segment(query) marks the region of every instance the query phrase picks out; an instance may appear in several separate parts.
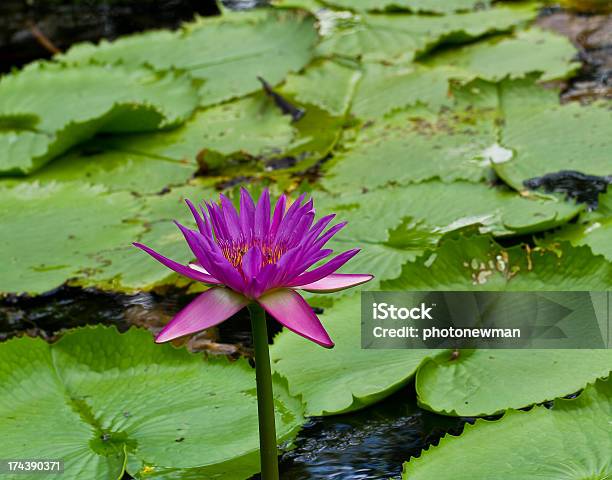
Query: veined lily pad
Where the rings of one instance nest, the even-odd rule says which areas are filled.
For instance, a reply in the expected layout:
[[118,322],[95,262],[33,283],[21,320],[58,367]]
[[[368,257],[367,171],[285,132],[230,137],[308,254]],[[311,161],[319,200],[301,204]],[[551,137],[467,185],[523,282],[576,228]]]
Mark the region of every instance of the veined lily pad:
[[224,167],[225,156],[233,154],[241,154],[246,157],[264,157],[278,154],[288,147],[295,135],[295,129],[290,125],[291,117],[282,114],[272,101],[262,93],[208,108],[197,112],[191,120],[179,128],[168,132],[114,137],[106,140],[106,145],[117,150],[195,164],[197,159],[206,170],[215,170]]
[[533,478],[545,480],[557,480],[561,478],[570,480],[605,479],[612,475],[612,465],[610,455],[612,440],[610,432],[612,381],[597,381],[589,386],[575,399],[557,399],[550,411],[544,407],[536,407],[528,412],[510,410],[500,420],[494,421],[477,420],[474,425],[467,425],[462,435],[458,437],[448,436],[442,439],[439,445],[423,452],[419,458],[414,458],[404,464],[403,480],[466,480],[492,478],[503,480],[515,480]]
[[[612,353],[608,350],[473,350],[462,350],[457,359],[445,351],[424,364],[417,375],[417,389],[420,403],[432,410],[451,415],[472,416],[493,414],[508,408],[519,408],[573,393],[599,377],[607,376],[612,368]],[[405,264],[398,279],[382,282],[382,289],[399,290],[513,290],[517,291],[570,290],[606,290],[612,282],[612,264],[600,256],[594,256],[587,247],[572,248],[567,242],[552,251],[542,250],[531,251],[519,246],[503,248],[485,236],[468,237],[448,235],[436,250],[424,255],[414,262]]]
[[[259,470],[256,394],[254,370],[244,360],[232,363],[225,360],[205,361],[200,357],[167,345],[155,345],[149,331],[134,329],[119,335],[114,328],[98,326],[71,331],[52,346],[39,339],[25,338],[11,340],[0,346],[0,432],[3,439],[0,454],[6,458],[61,458],[65,461],[63,477],[67,479],[120,479],[124,469],[137,478],[149,478],[147,473],[164,478],[219,478],[241,480]],[[303,422],[301,402],[289,396],[282,382],[274,381],[277,433],[280,442],[291,439]],[[20,474],[6,478],[21,478]]]
[[177,185],[182,185],[194,175],[198,167],[195,159],[190,162],[174,161],[169,159],[129,152],[113,150],[107,150],[99,143],[90,142],[60,157],[28,177],[28,181],[47,183],[55,181],[60,182],[84,182],[96,185],[102,185],[110,191],[129,191],[141,194],[151,194],[159,192],[166,188]]
[[149,64],[157,68],[165,69],[173,67],[186,70],[194,78],[202,81],[200,92],[203,105],[211,105],[247,94],[262,88],[256,77],[261,76],[273,85],[280,82],[288,72],[300,70],[311,59],[313,47],[317,39],[313,18],[303,12],[288,10],[261,10],[250,12],[226,12],[220,17],[200,19],[175,33],[165,31],[151,32],[124,37],[114,42],[102,41],[100,45],[82,44],[74,47],[59,58],[63,61],[79,63],[93,59],[99,62],[110,63],[121,61],[127,64]]
[[420,363],[430,354],[430,350],[369,350],[361,349],[361,327],[360,304],[358,297],[353,296],[335,303],[319,317],[336,344],[333,349],[326,350],[297,336],[291,332],[283,332],[276,337],[271,353],[274,370],[287,379],[290,392],[294,395],[300,395],[306,405],[307,415],[326,415],[357,410],[384,398],[400,388],[411,379]]
[[[192,185],[175,188],[163,195],[146,196],[142,199],[141,207],[147,220],[146,228],[130,240],[153,245],[163,254],[179,262],[186,263],[193,260],[191,251],[187,247],[183,236],[172,220],[176,220],[186,225],[192,225],[193,218],[184,201],[187,197],[196,204],[217,197],[218,193],[212,186],[212,181],[194,181]],[[134,248],[130,243],[116,244],[95,253],[95,257],[99,263],[98,268],[72,282],[84,286],[94,286],[98,288],[126,291],[148,290],[160,285],[172,283],[177,279],[177,275],[158,263],[150,261],[148,257]]]
[[140,203],[128,192],[107,193],[103,187],[71,182],[41,184],[37,182],[25,182],[13,187],[6,185],[0,186],[0,214],[4,231],[0,241],[0,261],[3,266],[3,274],[0,278],[0,292],[23,293],[41,293],[59,286],[68,279],[86,274],[88,270],[98,268],[99,262],[92,256],[102,250],[130,244],[144,228],[137,220],[140,210]]
[[465,42],[491,33],[508,31],[514,27],[533,18],[535,13],[533,6],[517,5],[519,6],[503,6],[480,11],[442,16],[421,15],[361,14],[350,17],[337,22],[318,47],[318,53],[325,56],[334,55],[367,61],[374,61],[388,63],[405,63],[441,44],[448,44]]
[[336,7],[341,8],[370,11],[399,10],[405,10],[413,12],[440,13],[450,13],[460,11],[467,11],[488,6],[490,1],[468,0],[367,0],[359,2],[352,2],[349,0],[327,0],[327,3]]
[[494,162],[493,166],[500,177],[507,183],[518,190],[524,190],[523,181],[535,177],[562,170],[576,170],[593,175],[612,175],[610,157],[612,147],[612,111],[606,103],[584,106],[574,103],[560,105],[557,92],[545,89],[527,79],[501,82],[500,91],[500,107],[504,120],[500,133],[500,145],[513,151],[513,156],[508,161]]
[[397,110],[402,110],[418,104],[436,111],[439,107],[452,105],[452,99],[450,95],[449,80],[458,76],[456,70],[444,67],[436,68],[426,68],[418,65],[402,66],[385,66],[377,64],[367,64],[364,68],[364,73],[359,83],[352,103],[351,110],[354,115],[363,120],[378,119]]
[[431,67],[454,67],[458,69],[457,76],[476,77],[487,80],[498,81],[508,77],[513,78],[521,77],[531,73],[540,73],[542,81],[556,80],[566,78],[572,74],[579,68],[580,64],[574,61],[576,50],[567,38],[558,34],[536,28],[532,28],[508,37],[495,37],[462,47],[445,50],[424,60],[424,64]]
[[608,376],[612,368],[612,351],[604,349],[598,350],[501,350],[503,349],[460,350],[457,358],[446,351],[426,361],[418,371],[416,385],[419,403],[430,410],[448,415],[467,416],[491,415],[510,408],[516,409],[575,393],[598,378]]
[[533,250],[520,245],[504,248],[487,236],[448,236],[435,251],[431,251],[414,262],[405,264],[399,277],[382,283],[382,288],[396,290],[412,289],[421,290],[433,289],[444,290],[502,290],[523,291],[546,290],[607,290],[612,282],[612,263],[608,262],[604,257],[593,255],[588,247],[573,247],[567,243],[563,243],[550,250],[543,248]]
[[[174,126],[183,122],[190,116],[198,102],[198,96],[190,78],[186,75],[170,72],[159,73],[143,67],[133,68],[117,66],[83,65],[76,67],[67,67],[52,63],[37,63],[22,71],[3,77],[0,83],[0,117],[6,117],[7,121],[0,133],[0,173],[30,173],[72,146],[85,140],[100,132],[114,132],[147,131]],[[33,126],[24,127],[17,121],[13,126],[10,121],[15,114],[35,115],[38,120]],[[84,97],[87,101],[87,107],[83,108]]]
[[562,228],[547,235],[543,243],[553,249],[555,248],[555,243],[559,241],[569,241],[574,245],[588,245],[594,253],[603,255],[610,261],[612,261],[612,243],[610,240],[612,237],[612,191],[599,197],[599,205],[598,210],[581,215],[577,222],[563,226]]
[[[364,188],[373,189],[390,185],[402,185],[436,179],[449,183],[458,179],[476,182],[492,177],[488,152],[497,139],[497,104],[496,85],[485,82],[472,82],[464,89],[470,91],[455,99],[453,109],[445,109],[437,114],[419,107],[402,110],[383,119],[365,123],[351,142],[345,143],[343,152],[337,154],[335,159],[326,166],[326,175],[322,181],[324,188],[334,191],[352,190]],[[448,78],[443,77],[441,82],[447,84]],[[379,85],[381,92],[386,90],[383,85]],[[466,95],[469,102],[466,106]]]
[[309,66],[304,73],[289,75],[282,88],[282,92],[290,95],[301,103],[313,104],[335,116],[343,116],[349,107],[356,85],[360,78],[361,74],[358,70],[330,60],[323,60]]
[[[341,219],[348,220],[348,225],[330,241],[330,248],[340,251],[358,246],[363,249],[351,262],[350,268],[355,271],[369,271],[376,276],[375,280],[368,283],[368,288],[375,289],[381,280],[394,278],[400,275],[402,263],[413,259],[438,241],[444,233],[460,229],[468,225],[481,225],[481,231],[490,232],[499,237],[541,231],[566,222],[580,212],[581,207],[554,199],[526,199],[510,191],[481,184],[458,181],[448,184],[437,181],[432,181],[400,187],[388,187],[364,193],[360,192],[334,196],[317,195],[319,211],[336,211]],[[425,277],[434,280],[429,272]]]

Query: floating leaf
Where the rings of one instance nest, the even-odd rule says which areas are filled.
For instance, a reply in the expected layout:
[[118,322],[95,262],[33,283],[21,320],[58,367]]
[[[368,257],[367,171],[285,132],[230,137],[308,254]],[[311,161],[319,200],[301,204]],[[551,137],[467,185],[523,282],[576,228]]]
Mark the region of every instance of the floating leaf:
[[461,437],[445,436],[438,445],[423,452],[419,458],[414,458],[405,464],[402,478],[413,480],[428,479],[440,479],[471,480],[477,478],[495,478],[501,480],[536,478],[544,480],[557,480],[561,478],[571,480],[594,479],[605,479],[612,475],[610,425],[611,411],[612,381],[599,382],[589,386],[575,399],[557,399],[551,410],[541,406],[528,411],[509,411],[498,421],[477,420],[474,425],[466,425]]
[[91,186],[80,183],[53,183],[45,184],[25,182],[13,187],[6,185],[0,186],[0,216],[5,233],[0,240],[0,261],[3,266],[3,274],[0,278],[0,292],[23,293],[41,293],[59,286],[68,279],[84,275],[90,270],[100,266],[93,255],[102,250],[130,244],[144,228],[136,220],[140,212],[139,202],[128,192],[107,193],[102,186]]
[[[406,109],[380,120],[364,123],[354,141],[345,144],[345,151],[339,154],[326,167],[326,175],[322,181],[324,188],[334,191],[365,188],[372,189],[388,185],[404,185],[438,178],[445,182],[451,182],[457,179],[479,181],[492,177],[487,151],[496,141],[497,98],[495,85],[484,82],[471,82],[468,98],[457,99],[454,109],[445,108],[438,116],[419,107]],[[375,167],[379,163],[384,164],[384,168]]]
[[600,256],[594,256],[588,247],[573,247],[567,243],[559,244],[553,251],[542,248],[533,250],[520,245],[505,248],[486,236],[450,237],[445,240],[435,252],[430,252],[412,263],[404,264],[400,277],[383,283],[383,289],[402,290],[508,290],[517,291],[570,290],[607,290],[612,281],[612,264]]
[[[436,180],[402,187],[389,187],[369,192],[329,196],[318,194],[317,198],[319,210],[337,212],[340,217],[348,221],[348,225],[329,242],[330,247],[337,251],[358,247],[363,249],[351,262],[351,269],[355,271],[366,269],[377,277],[367,287],[375,290],[381,280],[394,278],[400,275],[402,263],[413,259],[438,241],[444,233],[460,229],[468,225],[481,225],[481,232],[491,232],[498,237],[542,231],[564,223],[581,211],[581,207],[554,200],[524,198],[510,191],[485,185],[458,181],[447,185]],[[430,271],[425,276],[435,284]],[[578,266],[577,272],[581,272],[584,267]]]
[[610,240],[612,233],[612,192],[605,195],[601,195],[598,210],[583,215],[574,223],[568,224],[559,229],[548,234],[543,242],[543,246],[548,246],[553,250],[556,246],[556,242],[561,241],[569,241],[574,245],[586,245],[591,248],[594,254],[604,255],[609,261],[612,261],[612,243]]
[[596,104],[585,106],[574,103],[559,105],[558,92],[544,89],[527,79],[501,82],[500,91],[500,107],[504,120],[500,135],[500,145],[515,152],[511,159],[493,164],[498,175],[507,183],[517,190],[524,190],[523,181],[549,173],[565,170],[576,170],[587,174],[604,176],[612,174],[610,160],[610,152],[612,148],[612,111],[607,104]]
[[[65,479],[101,479],[120,478],[125,464],[130,474],[139,478],[146,472],[165,478],[207,478],[242,479],[259,471],[257,414],[254,370],[244,361],[230,363],[226,360],[204,361],[201,357],[167,345],[156,345],[148,331],[135,329],[119,335],[115,329],[99,326],[71,331],[53,345],[28,337],[8,341],[0,347],[0,430],[3,440],[0,452],[5,458],[63,458]],[[291,439],[303,422],[301,402],[289,396],[283,384],[277,380],[274,385],[278,441]]]
[[375,61],[387,63],[409,63],[415,56],[423,54],[441,44],[466,42],[491,33],[508,31],[514,27],[533,18],[535,11],[532,6],[518,5],[500,7],[467,13],[442,16],[386,14],[362,14],[338,20],[318,47],[319,54],[325,56],[334,55],[367,61]]
[[195,79],[203,81],[200,91],[203,105],[210,105],[251,93],[262,88],[256,77],[261,76],[273,85],[279,83],[288,72],[300,70],[311,58],[313,46],[317,39],[313,18],[303,12],[288,10],[273,11],[268,9],[249,12],[226,12],[220,17],[202,18],[175,33],[164,31],[150,32],[123,37],[115,42],[102,41],[98,46],[83,44],[73,47],[59,59],[68,62],[85,62],[93,59],[99,62],[112,63],[119,61],[132,65],[149,64],[159,69],[175,68],[184,69]]
[[467,416],[491,415],[510,408],[516,409],[575,393],[600,377],[607,377],[612,369],[612,351],[604,349],[598,350],[547,350],[527,349],[523,350],[480,349],[476,350],[461,350],[457,358],[445,352],[425,362],[418,371],[416,385],[419,403],[430,410],[448,415]]
[[436,111],[439,107],[453,105],[450,96],[449,80],[459,76],[454,69],[444,68],[427,68],[416,65],[398,67],[369,64],[364,67],[364,74],[358,85],[351,108],[353,114],[363,120],[382,117],[396,110],[401,110],[418,104]]
[[468,78],[478,77],[485,80],[498,81],[507,78],[519,78],[531,73],[541,73],[540,80],[545,81],[562,79],[572,75],[579,68],[580,64],[573,61],[576,54],[576,50],[567,38],[558,34],[535,28],[524,31],[520,31],[509,37],[494,37],[472,44],[457,48],[447,49],[424,60],[424,64],[431,67],[454,67],[461,71],[457,76],[463,75]]
[[[146,196],[142,199],[141,206],[147,221],[146,228],[131,240],[154,246],[163,254],[179,262],[186,263],[193,260],[191,251],[186,247],[184,237],[173,222],[174,219],[186,225],[192,225],[193,218],[184,201],[187,197],[196,204],[217,197],[218,193],[212,186],[214,178],[173,189],[163,195]],[[141,252],[136,251],[131,242],[124,244],[118,243],[95,253],[95,257],[100,267],[71,282],[82,286],[125,291],[149,290],[157,286],[175,283],[177,276],[157,262],[153,262]]]
[[489,6],[490,2],[487,0],[484,1],[480,0],[367,0],[356,3],[349,0],[326,0],[327,3],[336,7],[349,9],[369,11],[404,10],[414,12],[437,13],[449,13],[461,11],[468,11]]
[[317,0],[271,0],[270,3],[272,5],[283,8],[297,8],[305,10],[313,13],[325,7],[324,5]]
[[[100,132],[114,132],[147,131],[174,126],[181,123],[190,116],[198,102],[198,95],[189,77],[170,72],[158,73],[146,68],[129,68],[118,66],[83,65],[76,67],[66,67],[51,63],[37,63],[22,71],[3,77],[0,83],[0,117],[21,114],[35,115],[38,119],[35,125],[24,129],[18,122],[15,126],[5,125],[0,134],[0,173],[30,173],[72,146],[85,140]],[[86,96],[87,106],[83,108],[83,100]]]
[[355,87],[361,75],[359,71],[355,69],[330,60],[324,60],[311,65],[301,74],[288,76],[281,92],[291,95],[297,102],[315,105],[335,116],[343,116],[347,110],[354,92]]
[[140,194],[157,193],[173,185],[182,185],[194,175],[198,167],[195,161],[189,162],[175,161],[155,156],[143,155],[136,153],[112,150],[108,150],[95,143],[89,143],[57,159],[30,176],[27,180],[43,183],[48,183],[53,181],[64,182],[84,182],[97,185],[102,185],[110,191],[126,191],[136,192]]
[[[291,125],[291,118],[281,113],[272,102],[261,93],[241,99],[205,109],[196,113],[192,119],[183,126],[170,132],[114,137],[105,143],[114,149],[126,152],[132,152],[177,161],[185,161],[195,164],[197,158],[201,164],[208,163],[208,169],[213,170],[223,166],[224,161],[222,157],[238,153],[247,157],[273,156],[278,154],[288,147],[294,137],[295,132]],[[213,152],[209,157],[206,152]]]
[[277,336],[271,349],[271,356],[274,370],[287,379],[290,392],[294,395],[299,395],[306,404],[307,415],[326,415],[357,410],[388,396],[403,386],[411,379],[419,365],[430,352],[429,350],[361,350],[360,335],[361,324],[360,303],[357,297],[353,296],[335,303],[319,317],[336,344],[333,349],[321,349],[290,332],[283,332]]
[[[472,416],[493,414],[508,408],[519,408],[573,393],[599,377],[608,376],[612,363],[612,353],[608,350],[521,350],[463,350],[457,359],[445,352],[423,364],[417,376],[417,390],[421,404],[432,410],[451,415]],[[381,288],[392,290],[504,290],[527,291],[564,290],[606,290],[612,282],[612,264],[600,256],[594,256],[587,247],[572,248],[568,243],[560,245],[553,251],[542,249],[531,251],[520,246],[504,248],[486,237],[460,237],[443,239],[439,248],[404,266],[399,278],[381,283]]]
[[286,150],[279,156],[279,160],[267,164],[270,169],[276,165],[283,169],[283,160],[290,160],[289,168],[285,168],[285,172],[302,172],[314,166],[328,155],[339,141],[343,132],[343,128],[347,122],[345,118],[334,116],[314,105],[309,104],[305,105],[306,113],[302,119],[295,124],[296,136]]

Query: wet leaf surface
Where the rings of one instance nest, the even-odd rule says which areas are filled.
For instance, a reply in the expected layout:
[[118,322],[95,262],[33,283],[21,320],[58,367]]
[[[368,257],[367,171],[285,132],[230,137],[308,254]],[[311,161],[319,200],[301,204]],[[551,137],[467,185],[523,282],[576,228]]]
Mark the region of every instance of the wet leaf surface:
[[[0,451],[11,458],[25,455],[63,458],[65,462],[64,476],[71,479],[86,478],[97,479],[119,478],[124,468],[135,477],[184,478],[199,478],[218,475],[229,479],[245,478],[258,470],[258,437],[254,370],[244,360],[231,364],[225,359],[203,361],[202,357],[167,345],[157,346],[147,331],[134,329],[120,335],[114,329],[99,326],[76,330],[65,335],[57,343],[50,345],[39,339],[22,338],[9,341],[0,346],[2,389],[0,400],[1,429],[4,440]],[[303,422],[301,403],[287,394],[281,382],[275,382],[278,435],[281,442],[293,437]],[[202,457],[202,447],[209,444],[207,456]]]
[[283,11],[256,10],[251,12],[225,12],[221,17],[203,18],[185,26],[180,32],[158,31],[124,37],[114,42],[103,42],[98,46],[87,44],[76,46],[59,58],[63,61],[81,63],[91,60],[107,63],[149,64],[160,69],[176,68],[188,71],[189,75],[201,83],[200,93],[202,105],[211,105],[254,92],[260,88],[257,76],[265,77],[273,86],[281,81],[287,73],[301,69],[311,58],[313,46],[317,38],[311,17],[299,12]]
[[322,349],[288,331],[283,332],[276,337],[270,353],[274,371],[287,378],[290,392],[294,395],[299,395],[305,403],[307,415],[327,415],[359,410],[388,396],[402,387],[411,379],[419,365],[431,352],[426,350],[361,350],[360,330],[361,331],[360,303],[357,297],[353,296],[334,304],[329,313],[325,312],[319,317],[336,344],[335,348],[328,350]]
[[[456,479],[491,478],[509,479],[528,478],[557,479],[561,477],[572,479],[595,478],[606,478],[611,472],[609,452],[611,444],[609,430],[611,385],[609,381],[600,381],[588,386],[576,399],[557,399],[550,410],[542,406],[536,407],[529,411],[510,410],[499,420],[493,421],[479,420],[473,425],[468,425],[460,437],[448,436],[442,439],[439,446],[423,452],[419,458],[414,458],[404,465],[404,479]],[[461,465],[462,469],[452,468]]]

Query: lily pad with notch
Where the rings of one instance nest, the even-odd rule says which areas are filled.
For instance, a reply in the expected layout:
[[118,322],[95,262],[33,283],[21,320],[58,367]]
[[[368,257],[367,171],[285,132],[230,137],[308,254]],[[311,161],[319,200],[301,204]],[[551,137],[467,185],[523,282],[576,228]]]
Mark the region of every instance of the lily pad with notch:
[[[24,338],[11,340],[0,346],[0,431],[4,440],[0,446],[0,454],[7,458],[21,457],[64,458],[64,479],[118,480],[125,470],[136,478],[203,478],[218,477],[230,480],[240,480],[259,471],[256,387],[254,370],[243,360],[232,363],[225,359],[207,359],[172,346],[155,344],[150,333],[136,328],[120,335],[114,328],[96,326],[69,331],[56,343],[50,345],[40,339]],[[289,395],[283,382],[276,378],[274,382],[277,434],[280,442],[291,440],[303,422],[301,402]],[[6,478],[22,478],[18,473]]]

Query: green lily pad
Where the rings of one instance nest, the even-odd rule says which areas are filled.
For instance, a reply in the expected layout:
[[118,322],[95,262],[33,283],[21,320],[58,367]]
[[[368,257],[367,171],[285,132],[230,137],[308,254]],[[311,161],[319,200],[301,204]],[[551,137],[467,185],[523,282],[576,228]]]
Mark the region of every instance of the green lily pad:
[[349,107],[356,85],[362,73],[355,69],[330,60],[323,60],[309,66],[301,75],[293,74],[288,76],[282,88],[282,93],[287,94],[299,102],[315,105],[334,116],[343,116]]
[[356,3],[349,0],[326,0],[326,3],[338,8],[353,9],[359,11],[374,11],[397,10],[404,10],[414,12],[437,13],[448,13],[473,10],[477,7],[481,8],[489,6],[490,1],[470,0],[367,0]]
[[377,190],[326,196],[320,193],[316,195],[319,212],[336,212],[339,219],[348,221],[348,225],[329,242],[330,248],[340,251],[358,247],[363,250],[346,266],[345,272],[369,272],[376,276],[375,281],[367,283],[369,289],[376,289],[382,280],[398,277],[405,262],[413,259],[435,244],[446,233],[471,225],[480,225],[481,232],[490,232],[497,236],[510,236],[542,231],[567,222],[581,211],[581,207],[555,199],[524,198],[511,191],[482,184],[458,181],[448,184],[438,181],[431,181],[400,187],[390,186]]
[[226,12],[220,17],[201,18],[177,32],[160,31],[126,36],[114,42],[103,41],[98,46],[83,44],[72,47],[60,60],[67,62],[86,62],[93,59],[99,62],[112,63],[119,61],[132,65],[147,64],[159,69],[176,68],[185,70],[195,79],[202,81],[200,92],[202,105],[210,105],[248,94],[262,88],[256,77],[261,76],[273,85],[279,83],[288,72],[299,70],[311,60],[313,46],[317,40],[313,17],[301,11],[264,9],[250,12]]
[[453,102],[450,94],[449,79],[458,77],[457,72],[453,69],[443,67],[437,68],[426,68],[418,65],[402,66],[385,66],[377,64],[369,64],[364,67],[364,73],[359,83],[352,103],[351,110],[354,115],[363,120],[377,119],[398,110],[402,110],[418,104],[435,111],[444,106],[451,106]]
[[514,6],[502,6],[485,10],[444,16],[387,14],[361,14],[337,19],[316,50],[320,55],[327,56],[333,55],[361,60],[388,63],[406,63],[442,44],[461,43],[479,38],[484,35],[506,31],[533,18],[536,12],[532,5],[518,5]]
[[476,350],[461,350],[457,358],[446,352],[428,360],[420,368],[417,375],[416,385],[419,403],[430,410],[448,415],[465,416],[491,415],[510,408],[516,409],[575,393],[598,378],[608,376],[612,368],[612,351],[604,349],[598,350],[494,350],[480,349]]
[[336,345],[333,349],[324,349],[288,331],[284,331],[277,336],[271,349],[271,356],[274,371],[286,378],[292,395],[299,395],[305,403],[307,415],[328,415],[357,410],[385,398],[406,384],[413,376],[420,363],[430,354],[430,350],[361,350],[360,332],[361,326],[360,303],[357,297],[353,296],[336,302],[319,317]]
[[533,73],[541,73],[541,81],[548,81],[562,79],[569,77],[579,69],[580,63],[573,61],[577,51],[568,38],[549,31],[533,28],[528,30],[520,31],[510,37],[494,37],[473,44],[451,49],[447,49],[424,60],[424,64],[431,67],[453,67],[460,70],[460,74],[470,78],[478,77],[485,80],[498,81],[507,78],[518,78]]
[[325,7],[326,6],[317,0],[271,0],[270,4],[276,7],[285,8],[296,8],[315,13],[316,11]]
[[609,478],[612,473],[610,454],[612,443],[610,432],[612,381],[599,381],[589,386],[575,399],[556,399],[551,410],[544,407],[536,407],[529,411],[509,411],[498,421],[477,420],[474,425],[466,425],[463,434],[458,437],[447,435],[437,447],[431,447],[419,456],[404,464],[403,479],[471,480],[478,478],[495,478],[501,480],[536,478],[544,480],[556,480],[561,478],[570,480],[601,479]]
[[498,244],[489,236],[457,236],[449,235],[435,251],[431,251],[414,262],[405,264],[398,278],[384,282],[381,288],[395,290],[425,290],[429,289],[446,290],[510,290],[514,291],[575,290],[607,290],[612,282],[612,264],[603,257],[594,255],[588,247],[573,247],[567,243],[561,243],[553,250],[542,248],[532,250],[521,245],[505,248]]
[[610,261],[612,261],[612,243],[610,240],[612,233],[612,192],[599,196],[599,205],[597,210],[581,215],[577,222],[563,226],[562,228],[547,235],[542,243],[551,248],[555,248],[555,243],[559,241],[568,241],[575,245],[587,245],[596,254],[605,256]]
[[93,186],[80,183],[57,183],[41,184],[37,182],[25,182],[13,187],[6,185],[0,186],[0,215],[5,233],[0,240],[0,260],[3,266],[3,274],[0,278],[0,292],[21,293],[41,293],[59,286],[68,279],[84,275],[89,271],[100,266],[93,256],[96,252],[121,245],[129,245],[143,229],[142,225],[136,220],[140,212],[139,202],[128,192],[107,193],[102,186]]
[[524,190],[523,180],[562,170],[577,170],[587,174],[598,175],[611,175],[610,154],[612,147],[612,111],[606,103],[583,106],[576,103],[560,105],[557,92],[544,89],[527,79],[502,82],[500,88],[500,107],[504,121],[500,133],[500,145],[513,151],[513,155],[509,160],[493,163],[496,172],[504,181],[517,190]]
[[195,161],[188,162],[174,161],[163,158],[122,151],[108,150],[95,143],[88,143],[57,159],[28,177],[28,181],[47,183],[55,181],[60,182],[75,182],[84,181],[91,184],[102,185],[110,191],[129,191],[144,194],[156,193],[175,185],[182,185],[194,175],[198,167]]
[[247,158],[274,156],[288,148],[296,135],[289,116],[283,115],[270,99],[260,93],[234,101],[198,111],[191,120],[179,128],[168,132],[114,137],[106,140],[105,145],[116,150],[194,164],[198,162],[205,171],[214,171],[224,167],[229,161],[228,157],[234,154]]
[[[355,139],[344,144],[345,149],[326,165],[326,175],[322,181],[323,188],[333,191],[350,191],[363,188],[373,189],[389,185],[403,185],[434,179],[450,182],[457,180],[481,181],[492,177],[489,158],[489,153],[497,138],[497,104],[496,85],[484,82],[472,82],[469,86],[469,104],[465,106],[464,95],[455,101],[456,105],[451,109],[445,108],[437,115],[418,107],[405,109],[377,121],[364,123]],[[377,167],[378,163],[384,164],[384,168]],[[443,78],[445,84],[449,78]]]
[[[126,464],[128,473],[140,478],[149,473],[166,478],[205,478],[242,479],[259,471],[256,393],[254,371],[245,360],[232,363],[225,360],[203,361],[202,357],[171,346],[155,344],[149,332],[137,328],[120,335],[114,328],[98,326],[71,331],[52,346],[39,339],[25,338],[11,340],[0,346],[0,430],[3,440],[0,452],[5,458],[61,458],[65,461],[63,477],[67,479],[120,479]],[[274,381],[277,433],[280,442],[291,439],[303,422],[301,403],[288,395],[283,383]]]
[[[0,173],[30,173],[73,146],[101,132],[114,132],[147,131],[171,127],[181,123],[189,117],[198,103],[198,96],[190,78],[186,75],[169,72],[159,73],[143,67],[129,68],[118,66],[83,65],[76,67],[67,67],[52,63],[36,63],[19,72],[3,77],[0,83],[0,117],[8,116],[7,124],[0,133],[1,156],[0,157]],[[33,126],[24,128],[20,122],[10,126],[10,118],[16,114],[35,115],[38,120]],[[83,108],[83,100],[87,97],[87,108]]]
[[[277,174],[305,171],[330,154],[341,138],[343,133],[343,128],[347,123],[345,116],[335,116],[312,104],[303,104],[306,114],[295,125],[296,135],[290,145],[279,155],[281,167],[283,159],[295,159],[295,165],[278,170]],[[275,163],[268,164],[267,169]]]
[[174,283],[179,277],[171,271],[131,245],[131,241],[138,241],[154,248],[164,255],[182,263],[186,263],[193,260],[193,254],[186,245],[183,235],[173,222],[174,219],[186,225],[193,225],[194,220],[184,201],[187,198],[197,204],[203,201],[218,198],[218,193],[212,186],[212,180],[208,181],[194,181],[193,184],[173,189],[163,195],[146,196],[142,200],[143,215],[147,219],[146,227],[128,243],[123,244],[117,243],[95,253],[95,257],[99,263],[99,267],[72,281],[73,284],[89,287],[130,292],[142,290],[149,290],[157,286]]

